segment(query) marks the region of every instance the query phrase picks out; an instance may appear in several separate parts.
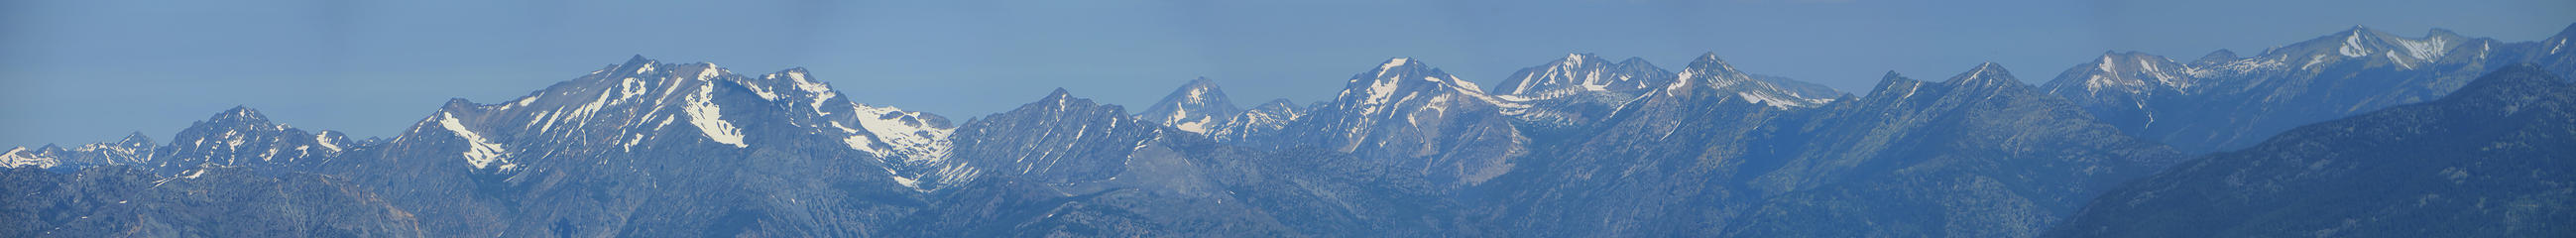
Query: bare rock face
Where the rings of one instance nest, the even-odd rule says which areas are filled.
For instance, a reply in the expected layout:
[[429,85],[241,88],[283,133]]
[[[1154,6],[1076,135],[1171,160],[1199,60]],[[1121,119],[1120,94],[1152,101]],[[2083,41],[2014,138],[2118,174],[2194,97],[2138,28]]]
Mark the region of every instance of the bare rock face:
[[2188,63],[2160,56],[2131,52],[2111,52],[2094,61],[2072,67],[2042,87],[2050,93],[2070,99],[2105,122],[2113,124],[2126,133],[2170,144],[2188,152],[2211,152],[2243,148],[2294,127],[2369,112],[2398,105],[2430,101],[2459,89],[2481,75],[2513,64],[2531,62],[2554,74],[2576,72],[2576,50],[2557,50],[2576,28],[2540,42],[2508,42],[2487,38],[2470,38],[2437,28],[2420,37],[2407,37],[2357,26],[2344,31],[2242,57],[2224,49]]
[[2250,148],[2204,156],[2107,193],[2048,235],[2056,237],[2179,237],[2342,236],[2447,236],[2526,237],[2554,236],[2576,231],[2575,193],[2576,143],[2576,117],[2576,87],[2534,65],[2501,68],[2436,101],[2406,105],[2298,128]]
[[195,123],[163,144],[143,136],[76,146],[11,147],[0,161],[0,236],[141,237],[589,237],[622,236],[908,237],[2036,237],[2550,236],[2570,233],[2576,129],[2576,87],[2555,76],[2576,67],[2567,32],[2542,42],[2508,43],[2438,32],[2412,39],[2360,28],[2246,56],[2222,50],[2188,63],[2140,53],[2108,53],[2035,88],[1991,62],[1936,82],[1889,74],[1863,96],[1740,70],[1709,53],[1672,72],[1636,58],[1615,62],[1577,53],[1514,73],[1492,92],[1414,59],[1394,58],[1347,79],[1339,95],[1305,106],[1281,99],[1241,109],[1210,79],[1193,80],[1139,112],[1057,90],[1027,105],[954,123],[937,114],[860,103],[800,67],[751,76],[708,63],[664,63],[639,56],[504,102],[451,101],[391,137],[356,139],[336,131],[292,128],[243,106]]

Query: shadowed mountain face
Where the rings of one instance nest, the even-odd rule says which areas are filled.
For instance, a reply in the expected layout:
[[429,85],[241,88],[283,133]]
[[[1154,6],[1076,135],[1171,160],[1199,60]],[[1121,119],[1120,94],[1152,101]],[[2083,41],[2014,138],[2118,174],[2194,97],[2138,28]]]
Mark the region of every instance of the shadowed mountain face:
[[[2542,42],[2507,43],[2440,32],[2416,39],[2357,29],[2248,56],[2222,50],[2188,63],[2137,53],[2110,53],[2034,88],[1991,62],[1936,82],[1889,74],[1864,96],[1739,70],[1711,53],[1670,72],[1638,58],[1615,62],[1577,53],[1517,72],[1492,92],[1414,59],[1394,58],[1347,79],[1335,98],[1302,105],[1281,98],[1243,109],[1211,79],[1193,79],[1141,111],[1085,99],[1060,89],[1018,108],[954,123],[938,115],[856,102],[801,68],[748,76],[708,63],[667,63],[636,57],[510,100],[490,104],[453,99],[393,137],[356,139],[328,130],[309,131],[270,121],[253,109],[236,107],[194,124],[162,145],[142,135],[76,146],[15,147],[0,156],[0,224],[4,236],[147,237],[360,236],[364,237],[699,236],[874,237],[1112,236],[1117,237],[1862,237],[2547,236],[2569,233],[2568,184],[2576,117],[2565,106],[2576,87],[2548,74],[2572,68],[2566,33]],[[2188,153],[2246,146],[2243,150],[2194,157]]]
[[1504,176],[1488,186],[1498,202],[1483,209],[1496,226],[1523,229],[1533,236],[1784,236],[2030,236],[2066,214],[2084,199],[2119,180],[2150,172],[2180,155],[2159,145],[2122,136],[2109,127],[2092,122],[2074,107],[2016,82],[2000,67],[1988,63],[1944,82],[1923,82],[1890,75],[1869,97],[1840,99],[1813,109],[1784,108],[1753,102],[1719,88],[1674,86],[1633,102],[1585,138],[1540,149],[1548,152],[1524,159],[1531,169]]
[[1707,53],[1692,62],[1678,74],[1657,67],[1641,59],[1633,57],[1618,63],[1605,63],[1601,58],[1588,54],[1570,54],[1567,58],[1525,69],[1504,81],[1507,92],[1496,97],[1510,103],[1504,112],[1518,120],[1527,133],[1547,137],[1571,133],[1579,134],[1592,123],[1604,120],[1634,101],[1649,97],[1646,93],[1662,91],[1696,91],[1700,90],[1665,89],[1671,87],[1695,87],[1718,91],[1710,93],[1736,96],[1742,100],[1780,107],[1812,107],[1844,95],[1830,88],[1784,78],[1751,74],[1739,71],[1713,53]]
[[158,173],[169,175],[196,168],[210,167],[284,168],[289,169],[312,166],[326,162],[354,143],[339,133],[328,131],[312,133],[268,121],[265,116],[254,110],[244,107],[235,107],[181,131],[171,144],[152,153],[150,163]]
[[1412,171],[1434,181],[1455,186],[1472,185],[1510,171],[1514,167],[1506,158],[1527,154],[1528,138],[1523,136],[1503,112],[1508,103],[1487,94],[1473,83],[1462,80],[1415,60],[1396,57],[1351,78],[1338,96],[1287,125],[1276,137],[1264,140],[1281,149],[1307,147],[1352,154],[1367,161],[1401,171]]
[[1231,142],[1254,138],[1266,137],[1271,136],[1305,114],[1307,109],[1295,104],[1287,99],[1275,99],[1266,103],[1244,111],[1227,119],[1225,124],[1208,134],[1214,139],[1221,142]]
[[2561,50],[2567,38],[2576,37],[2576,26],[2542,42],[2506,42],[2485,38],[2470,38],[2439,29],[2411,38],[2360,27],[2240,58],[2234,52],[2221,50],[2187,63],[2164,57],[2131,52],[2111,52],[2091,62],[2072,67],[2042,87],[2050,93],[2070,99],[2098,117],[2128,133],[2174,145],[2186,151],[2201,152],[2235,149],[2252,144],[2293,127],[2362,113],[2392,106],[2441,98],[2487,72],[2516,63],[2530,62],[2556,73],[2576,72],[2576,50]]
[[1255,150],[1217,143],[1203,135],[1127,117],[1120,106],[1098,104],[1059,90],[1049,96],[1011,111],[975,119],[958,128],[956,154],[940,168],[944,176],[938,181],[951,187],[933,193],[933,206],[902,222],[892,235],[922,237],[1045,236],[1281,236],[1285,235],[1354,236],[1397,234],[1436,234],[1438,225],[1418,220],[1424,217],[1441,217],[1454,207],[1412,174],[1386,171],[1333,153]]
[[1242,113],[1213,81],[1205,78],[1198,78],[1183,86],[1137,115],[1138,119],[1165,125],[1169,125],[1179,130],[1193,133],[1210,134],[1215,130],[1225,128],[1233,116]]
[[30,237],[106,237],[299,236],[412,237],[424,236],[421,218],[341,178],[303,173],[275,175],[239,168],[198,168],[176,176],[160,176],[138,167],[110,166],[83,169],[69,174],[50,173],[22,167],[0,174],[0,191],[13,196],[0,204],[0,234]]
[[502,234],[564,234],[581,237],[611,234],[675,234],[800,236],[869,233],[924,203],[906,174],[896,172],[908,159],[887,138],[906,136],[875,133],[888,128],[857,128],[916,118],[900,113],[873,113],[874,108],[848,102],[798,69],[757,77],[733,74],[710,63],[666,64],[639,57],[500,105],[453,101],[397,137],[355,150],[315,173],[343,176],[386,195],[394,204],[418,209],[432,236],[490,236]]
[[2576,86],[2535,65],[2503,67],[2438,100],[2397,107],[2298,128],[2250,148],[2199,158],[2106,194],[2049,235],[2061,237],[2132,237],[2435,236],[2500,237],[2543,237],[2570,234],[2576,215],[2570,206],[2576,195],[2576,129]]
[[36,148],[15,147],[5,152],[0,152],[0,167],[16,168],[23,167],[46,169],[53,169],[57,172],[72,173],[81,168],[101,166],[143,164],[152,162],[158,146],[149,137],[137,132],[117,141],[99,142],[81,145],[71,148],[65,148],[51,144]]

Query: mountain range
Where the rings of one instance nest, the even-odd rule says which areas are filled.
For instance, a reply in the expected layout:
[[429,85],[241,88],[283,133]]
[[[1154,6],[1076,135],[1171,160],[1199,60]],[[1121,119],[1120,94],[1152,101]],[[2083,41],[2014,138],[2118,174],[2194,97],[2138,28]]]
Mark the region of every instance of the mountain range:
[[404,237],[794,236],[989,237],[1001,236],[1362,237],[1510,236],[1515,237],[1855,237],[2556,236],[2570,233],[2576,128],[2566,105],[2576,89],[2561,76],[2576,72],[2573,26],[2539,43],[2472,38],[2441,30],[2411,38],[2359,27],[2245,56],[2222,50],[2188,62],[2136,52],[2109,52],[2032,86],[1998,63],[1979,64],[1941,80],[1920,80],[1890,71],[1866,92],[1850,93],[1794,79],[1746,72],[1711,52],[1671,70],[1634,57],[1616,61],[1590,54],[1567,54],[1485,86],[1447,73],[1423,59],[1400,58],[1359,66],[1334,97],[1305,105],[1278,98],[1247,107],[1235,103],[1214,79],[1194,78],[1141,110],[1093,101],[1062,88],[1008,111],[953,121],[937,114],[858,102],[802,67],[748,75],[709,63],[669,63],[638,56],[512,99],[490,103],[454,98],[392,137],[352,138],[341,131],[293,128],[240,106],[194,123],[162,144],[144,135],[76,146],[17,147],[1,154],[0,235],[204,237],[339,236]]

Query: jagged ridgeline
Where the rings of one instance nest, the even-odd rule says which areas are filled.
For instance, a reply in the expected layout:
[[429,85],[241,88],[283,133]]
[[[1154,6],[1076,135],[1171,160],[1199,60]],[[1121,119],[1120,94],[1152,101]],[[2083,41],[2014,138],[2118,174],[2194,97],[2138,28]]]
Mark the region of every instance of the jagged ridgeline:
[[1191,78],[1160,100],[1133,110],[1060,89],[1011,110],[954,121],[940,115],[860,102],[803,68],[745,75],[710,63],[666,63],[639,56],[516,98],[487,102],[453,99],[393,136],[368,138],[288,126],[245,106],[223,111],[162,141],[137,133],[120,140],[71,146],[16,147],[0,155],[0,237],[588,237],[621,236],[948,237],[1112,236],[1203,237],[1857,237],[2555,236],[2571,232],[2576,128],[2565,105],[2576,89],[2561,76],[2576,70],[2575,27],[2540,42],[2507,42],[2435,30],[2419,38],[2356,28],[2243,56],[2224,50],[2187,62],[2139,52],[2109,52],[2033,86],[2000,64],[1978,64],[1945,78],[1919,79],[1889,72],[1867,91],[1849,92],[1736,67],[1712,52],[1668,70],[1643,59],[1570,54],[1520,70],[1487,86],[1450,74],[1419,58],[1353,63],[1337,94],[1304,105],[1284,98],[1237,105],[1215,78]]
[[2403,105],[2346,118],[2302,126],[2243,150],[2213,154],[2186,162],[2160,174],[2115,189],[2093,202],[2083,212],[2050,233],[2053,237],[2279,237],[2283,236],[2500,237],[2550,237],[2576,234],[2576,195],[2570,184],[2576,184],[2576,85],[2533,64],[2508,66],[2468,83],[2448,96],[2424,103]]

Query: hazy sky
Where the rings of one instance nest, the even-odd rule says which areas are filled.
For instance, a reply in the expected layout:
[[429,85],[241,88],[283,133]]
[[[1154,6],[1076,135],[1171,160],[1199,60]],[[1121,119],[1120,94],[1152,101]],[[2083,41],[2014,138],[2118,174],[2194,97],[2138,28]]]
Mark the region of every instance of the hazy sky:
[[1701,52],[1716,52],[1747,72],[1793,77],[1860,94],[1888,70],[1936,81],[1985,61],[1999,62],[2034,84],[2109,50],[2134,50],[2188,59],[2222,47],[2246,54],[2363,25],[2412,37],[2434,27],[2510,41],[2538,41],[2576,21],[2576,0],[2393,1],[2389,0],[1811,1],[1028,1],[843,2],[839,1],[463,1],[56,1],[0,0],[0,147],[110,140],[136,130],[163,141],[179,129],[237,104],[259,108],[274,120],[307,129],[335,129],[361,136],[389,136],[432,112],[449,97],[488,103],[504,101],[639,54],[668,62],[713,62],[741,73],[763,73],[801,65],[860,102],[934,112],[961,120],[1008,109],[1063,86],[1080,96],[1128,106],[1149,103],[1194,76],[1215,78],[1241,104],[1286,97],[1302,103],[1331,97],[1347,78],[1391,57],[1413,57],[1466,79],[1490,85],[1520,68],[1544,63],[1568,53],[1589,52],[1612,58],[1643,57],[1673,70]]

